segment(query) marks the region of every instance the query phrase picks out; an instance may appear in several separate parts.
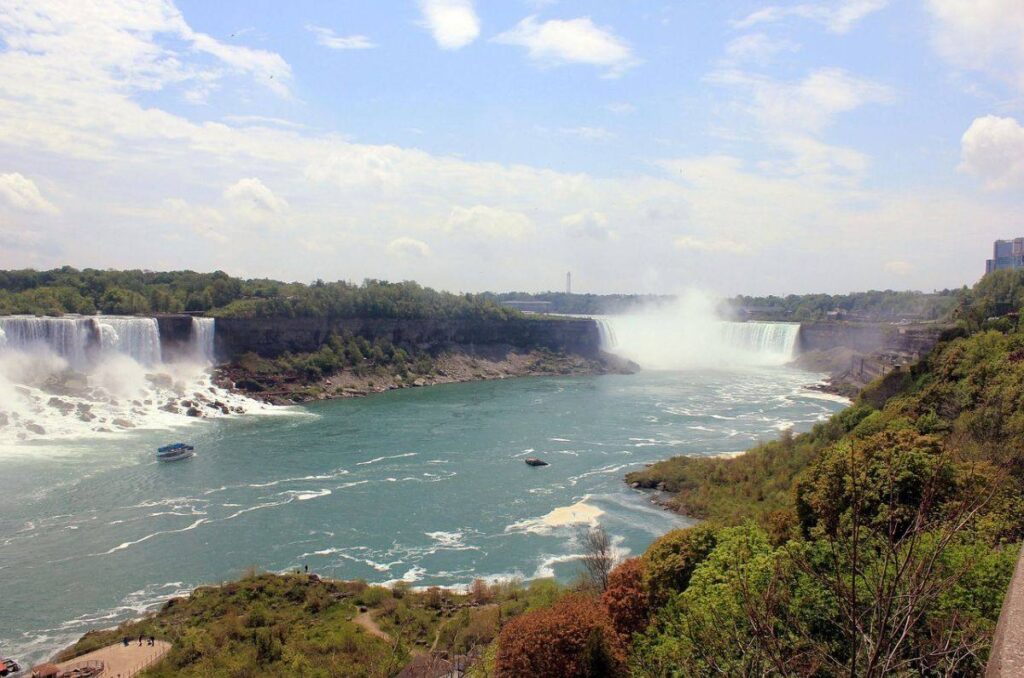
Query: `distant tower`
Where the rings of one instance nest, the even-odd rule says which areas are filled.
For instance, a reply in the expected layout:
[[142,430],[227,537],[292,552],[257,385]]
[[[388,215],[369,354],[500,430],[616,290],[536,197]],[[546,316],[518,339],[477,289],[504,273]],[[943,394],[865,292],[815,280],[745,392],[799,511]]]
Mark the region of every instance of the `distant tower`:
[[571,277],[571,272],[566,272],[566,294],[571,296],[572,292]]

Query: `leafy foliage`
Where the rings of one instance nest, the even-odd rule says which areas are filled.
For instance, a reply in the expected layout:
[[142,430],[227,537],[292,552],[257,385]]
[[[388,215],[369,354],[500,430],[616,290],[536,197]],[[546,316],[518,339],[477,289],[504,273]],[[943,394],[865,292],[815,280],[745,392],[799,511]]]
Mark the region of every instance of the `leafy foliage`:
[[95,313],[137,314],[190,311],[223,317],[361,317],[384,318],[509,318],[519,314],[479,295],[457,295],[425,288],[413,282],[390,283],[378,280],[366,280],[360,285],[342,281],[328,283],[318,280],[309,285],[263,279],[241,280],[219,271],[212,273],[96,270],[65,267],[47,271],[26,270],[0,271],[0,314],[59,315],[65,313]]
[[525,614],[510,621],[501,631],[496,664],[497,675],[504,677],[533,676],[562,676],[566,678],[603,677],[621,675],[625,658],[625,651],[608,614],[597,597],[575,592],[563,597],[551,607]]

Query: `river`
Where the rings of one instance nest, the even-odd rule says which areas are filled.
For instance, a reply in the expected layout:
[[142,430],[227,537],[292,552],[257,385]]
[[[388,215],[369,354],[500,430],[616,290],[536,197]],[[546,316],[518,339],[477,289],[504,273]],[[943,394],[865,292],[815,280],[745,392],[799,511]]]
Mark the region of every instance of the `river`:
[[[0,447],[0,651],[31,663],[44,658],[92,628],[111,626],[198,586],[235,577],[251,566],[276,572],[304,567],[326,576],[423,585],[464,585],[476,578],[547,577],[570,581],[579,568],[577,534],[582,525],[598,521],[611,534],[620,555],[641,553],[655,537],[687,521],[653,506],[649,496],[624,485],[623,474],[670,455],[736,453],[791,426],[803,431],[844,405],[805,388],[821,376],[774,365],[732,370],[666,370],[594,377],[532,378],[408,389],[356,400],[329,401],[305,407],[192,422],[169,430],[136,430],[50,442],[43,438]],[[159,464],[152,459],[155,446],[181,437],[197,445],[197,455],[188,461]],[[522,462],[526,456],[542,457],[551,465],[537,469]]]

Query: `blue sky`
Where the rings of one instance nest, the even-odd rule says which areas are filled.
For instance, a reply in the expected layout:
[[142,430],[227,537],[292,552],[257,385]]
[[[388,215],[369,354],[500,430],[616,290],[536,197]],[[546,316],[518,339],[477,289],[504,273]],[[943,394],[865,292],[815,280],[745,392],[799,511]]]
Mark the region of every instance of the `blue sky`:
[[677,2],[538,0],[415,0],[388,2],[266,2],[0,0],[0,265],[222,269],[234,274],[292,279],[413,279],[450,290],[557,289],[570,269],[580,292],[670,292],[696,287],[722,294],[941,288],[973,283],[995,238],[1024,235],[1024,4],[1016,0],[852,0]]

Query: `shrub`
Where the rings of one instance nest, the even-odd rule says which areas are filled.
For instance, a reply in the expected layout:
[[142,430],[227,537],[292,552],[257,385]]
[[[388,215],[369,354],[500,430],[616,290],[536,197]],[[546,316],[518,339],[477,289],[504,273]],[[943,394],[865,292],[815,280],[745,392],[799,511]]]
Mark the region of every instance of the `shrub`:
[[644,585],[644,564],[641,558],[632,558],[618,565],[610,574],[607,588],[603,594],[602,599],[613,625],[623,640],[627,640],[636,632],[641,630],[646,626],[650,610],[647,591]]
[[503,628],[499,636],[496,672],[498,676],[509,678],[525,676],[577,678],[618,676],[623,674],[625,653],[620,639],[604,607],[597,598],[579,593],[566,595],[550,608],[527,613],[512,620]]
[[686,589],[695,568],[714,549],[717,540],[715,532],[710,526],[702,525],[696,527],[669,532],[658,539],[649,547],[643,557],[644,584],[653,606],[662,606],[675,594]]

